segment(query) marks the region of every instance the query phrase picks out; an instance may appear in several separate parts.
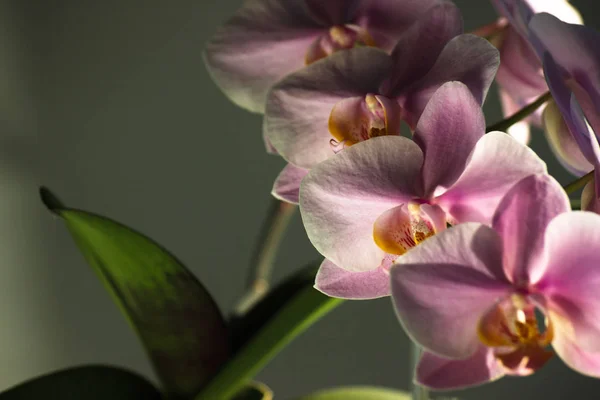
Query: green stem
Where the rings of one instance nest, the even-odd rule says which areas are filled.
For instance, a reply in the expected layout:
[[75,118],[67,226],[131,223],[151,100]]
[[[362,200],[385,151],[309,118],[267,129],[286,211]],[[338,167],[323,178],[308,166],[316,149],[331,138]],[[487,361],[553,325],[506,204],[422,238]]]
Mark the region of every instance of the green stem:
[[210,399],[217,399],[228,400],[262,369],[275,355],[296,337],[316,322],[323,316],[344,301],[340,299],[327,297],[309,286],[305,288],[287,304],[236,354],[196,397],[195,400]]
[[410,369],[409,373],[411,374],[410,379],[412,383],[412,400],[430,400],[429,393],[428,389],[414,382],[414,377],[415,373],[422,351],[420,347],[415,343],[411,339],[410,347],[411,351],[410,358]]
[[540,107],[548,101],[552,97],[550,92],[546,92],[534,101],[517,112],[509,117],[493,125],[486,128],[486,132],[498,131],[505,132],[513,125],[521,121],[526,118],[532,114]]
[[273,199],[267,218],[264,223],[252,258],[251,267],[251,272],[246,294],[240,300],[235,308],[234,312],[239,315],[243,314],[264,297],[269,289],[271,276],[277,253],[285,232],[297,207],[296,205]]
[[587,174],[568,184],[563,187],[567,194],[570,194],[584,187],[587,183],[593,179],[594,175],[594,171],[592,171]]
[[570,203],[572,211],[573,210],[580,210],[581,208],[581,200],[579,199],[570,199]]

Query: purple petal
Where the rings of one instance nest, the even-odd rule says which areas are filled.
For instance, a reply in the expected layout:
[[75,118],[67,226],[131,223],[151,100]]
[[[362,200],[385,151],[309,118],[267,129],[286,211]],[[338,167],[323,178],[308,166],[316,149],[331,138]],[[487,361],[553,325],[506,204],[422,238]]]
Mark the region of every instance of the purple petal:
[[220,88],[235,104],[254,112],[263,112],[268,89],[280,78],[304,66],[304,57],[310,45],[320,33],[325,32],[326,28],[321,26],[311,18],[303,0],[257,0],[246,2],[215,34],[206,46],[204,57],[210,75]]
[[535,99],[547,91],[548,87],[544,78],[541,61],[528,42],[510,26],[505,32],[500,50],[501,63],[496,77],[498,83],[500,87],[508,92],[513,99],[524,104],[530,103],[529,99]]
[[473,355],[481,344],[478,335],[478,325],[481,318],[496,302],[508,294],[511,289],[502,269],[502,244],[500,236],[489,227],[475,223],[467,223],[458,225],[428,239],[399,258],[390,271],[393,301],[399,318],[410,337],[426,349],[443,357],[465,359]]
[[302,179],[308,174],[308,170],[300,168],[288,163],[280,173],[274,183],[272,191],[272,195],[276,198],[283,201],[294,204],[299,204],[299,190]]
[[362,26],[374,37],[378,47],[391,50],[406,30],[410,28],[415,21],[420,18],[426,11],[441,0],[369,0],[360,2],[360,6],[356,13],[356,23]]
[[592,170],[593,166],[583,155],[580,148],[568,127],[558,107],[555,102],[551,100],[547,105],[543,113],[544,129],[546,136],[550,146],[557,158],[566,169],[576,176],[580,176]]
[[372,270],[381,263],[384,253],[375,243],[373,237],[373,230],[376,219],[387,210],[407,202],[417,194],[414,187],[422,162],[422,153],[414,142],[406,138],[394,136],[387,136],[374,138],[350,147],[313,168],[303,180],[300,191],[300,208],[304,225],[310,240],[320,253],[337,265],[347,270],[356,272]]
[[424,78],[418,81],[401,93],[407,121],[410,126],[414,126],[432,95],[440,86],[449,81],[460,81],[467,86],[479,104],[483,104],[490,86],[494,78],[500,62],[499,54],[496,48],[486,40],[470,34],[463,34],[452,39],[444,48],[434,65]]
[[600,351],[600,284],[600,253],[597,248],[600,241],[600,215],[583,211],[561,214],[549,223],[545,236],[546,268],[540,281],[534,287],[548,299],[548,309],[556,315],[551,319],[554,326],[582,349],[595,352]]
[[476,221],[489,224],[500,201],[512,186],[522,179],[533,174],[546,174],[546,165],[531,149],[519,143],[507,134],[500,132],[492,132],[483,136],[476,145],[471,155],[464,172],[449,190],[440,195],[436,201],[443,208],[458,222]]
[[538,45],[537,49],[542,59],[544,53],[549,53],[559,66],[569,73],[584,87],[588,84],[597,92],[600,87],[600,82],[593,82],[598,76],[600,65],[600,33],[592,28],[580,25],[563,22],[554,16],[547,13],[542,13],[534,16],[529,23],[529,28],[534,39],[533,43]]
[[335,104],[345,99],[358,96],[363,97],[369,93],[376,93],[380,83],[390,67],[391,61],[388,55],[379,49],[364,47],[338,52],[303,69],[287,77],[275,85],[268,98],[263,128],[271,143],[286,160],[300,167],[309,168],[326,159],[333,154],[330,144],[332,137],[328,129],[329,116]]
[[494,215],[492,226],[501,236],[503,240],[503,262],[506,273],[516,285],[539,279],[539,270],[544,250],[544,234],[549,223],[559,214],[570,211],[570,203],[567,195],[558,182],[549,175],[532,175],[523,179],[510,189],[500,203]]
[[581,110],[577,103],[573,93],[565,82],[565,77],[551,55],[546,54],[544,58],[544,69],[546,78],[556,104],[562,115],[566,124],[583,155],[590,163],[595,164],[597,161],[595,147],[597,147],[597,141],[589,131]]
[[559,330],[555,330],[555,337],[552,343],[553,348],[565,363],[574,370],[582,374],[594,377],[600,377],[600,353],[594,353],[585,351],[578,346],[576,342],[571,339],[567,334]]
[[422,170],[423,187],[426,197],[430,197],[438,186],[446,188],[452,185],[464,170],[469,156],[478,141],[485,132],[485,119],[480,104],[476,101],[467,87],[459,82],[448,82],[439,88],[428,103],[416,128],[414,139],[424,152],[424,162]]
[[496,359],[491,349],[484,346],[480,345],[474,355],[466,359],[460,360],[444,358],[429,352],[424,352],[417,367],[416,374],[416,381],[421,385],[436,390],[447,390],[462,389],[487,383],[498,379],[504,376],[503,369]]
[[499,14],[509,19],[511,24],[514,26],[526,37],[528,30],[527,24],[535,13],[548,13],[557,17],[566,22],[573,23],[582,23],[581,14],[566,0],[491,0]]
[[462,33],[462,17],[458,8],[451,2],[444,1],[432,7],[419,18],[400,38],[394,48],[391,56],[393,61],[392,74],[384,85],[384,92],[390,94],[400,93],[415,81],[422,78],[432,67],[448,42],[456,36]]
[[390,294],[390,280],[389,273],[381,267],[369,271],[361,272],[351,272],[341,268],[330,261],[325,259],[321,265],[317,274],[314,288],[331,297],[360,300],[367,299],[372,299],[389,296]]

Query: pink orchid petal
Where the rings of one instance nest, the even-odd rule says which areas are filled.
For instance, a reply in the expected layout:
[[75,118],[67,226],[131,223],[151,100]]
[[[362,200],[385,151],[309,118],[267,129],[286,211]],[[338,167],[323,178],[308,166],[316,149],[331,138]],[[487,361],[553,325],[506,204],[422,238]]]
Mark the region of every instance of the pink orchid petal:
[[600,55],[597,50],[600,33],[591,28],[575,24],[570,24],[562,21],[551,14],[543,13],[534,16],[529,24],[529,28],[534,39],[533,43],[539,46],[538,50],[539,54],[547,53],[551,54],[556,63],[578,80],[585,77],[587,82],[580,82],[584,87],[588,85],[598,93],[600,86],[600,82],[594,82],[586,77],[597,77],[600,66]]
[[381,81],[390,68],[391,61],[388,55],[381,50],[369,47],[363,47],[338,52],[303,69],[285,78],[273,87],[267,102],[263,129],[273,145],[286,160],[300,167],[310,168],[334,154],[329,143],[332,137],[328,129],[329,116],[335,104],[345,99],[358,96],[363,97],[368,93],[375,93]]
[[452,185],[464,170],[470,154],[477,142],[485,132],[485,119],[480,105],[465,85],[459,82],[448,82],[439,88],[431,98],[421,117],[415,131],[414,140],[422,148],[424,155],[424,161],[422,169],[423,188],[425,193],[425,197],[429,197],[435,190],[439,186],[446,188]]
[[366,119],[365,100],[364,96],[345,98],[334,105],[329,116],[328,125],[330,134],[339,142],[346,140],[351,145],[359,142],[362,135],[363,123]]
[[543,262],[544,242],[544,233],[550,221],[560,214],[571,210],[570,203],[567,195],[558,182],[549,175],[532,175],[521,180],[508,191],[498,206],[493,218],[492,227],[503,237],[503,263],[506,274],[517,285],[535,281],[540,278],[540,262]]
[[600,214],[600,197],[595,194],[597,193],[596,186],[596,179],[594,178],[589,182],[587,183],[582,192],[581,197],[581,210],[588,211]]
[[268,154],[278,155],[278,153],[277,151],[263,132],[263,141],[265,146],[265,150],[266,150]]
[[402,93],[403,104],[406,114],[405,119],[411,127],[415,126],[430,98],[440,86],[449,81],[460,81],[466,85],[480,105],[484,102],[490,86],[493,81],[500,62],[498,50],[485,39],[469,34],[462,34],[449,41],[440,54],[435,64],[421,80],[417,81]]
[[576,342],[571,339],[568,335],[559,330],[555,330],[555,337],[552,343],[552,346],[561,359],[572,369],[582,374],[594,377],[600,377],[600,352],[593,353],[585,351],[578,346]]
[[565,82],[566,78],[550,54],[545,54],[544,59],[544,70],[546,78],[556,104],[562,115],[566,124],[583,155],[592,164],[600,163],[598,154],[598,142],[596,138],[590,131],[587,125],[580,106],[577,101],[574,94]]
[[390,271],[393,300],[398,317],[410,337],[426,349],[438,355],[450,358],[466,359],[473,355],[481,345],[478,335],[478,325],[481,318],[497,301],[508,295],[511,289],[502,269],[502,244],[500,236],[488,226],[475,223],[467,223],[458,225],[428,239],[397,259],[396,263]]
[[496,359],[491,349],[484,346],[480,345],[475,353],[470,357],[462,360],[443,358],[429,352],[424,352],[421,357],[416,370],[416,382],[421,385],[436,390],[449,390],[462,389],[488,383],[498,379],[504,376],[504,371],[502,367]]
[[[507,132],[520,143],[525,145],[529,144],[530,138],[530,123],[526,120],[517,123],[510,127]],[[509,95],[504,89],[500,89],[499,92],[504,117],[508,117],[514,114],[519,111],[522,107],[517,104]]]
[[369,0],[367,1],[361,1],[358,9],[355,14],[356,16],[356,23],[363,27],[373,36],[378,47],[382,48],[389,52],[392,49],[404,32],[414,24],[416,20],[421,18],[428,9],[441,1],[439,0]]
[[385,121],[387,133],[389,135],[399,135],[401,130],[401,125],[402,121],[401,116],[401,109],[398,103],[395,99],[390,99],[384,96],[379,95],[375,95],[375,97],[380,104],[384,111],[385,115]]
[[[542,13],[531,19],[530,26],[532,39],[543,59],[548,83],[559,106],[568,100],[564,94],[557,92],[555,86],[560,84],[558,73],[548,69],[547,63],[553,61],[566,76],[562,76],[563,79],[572,78],[568,88],[574,91],[578,101],[583,109],[590,124],[595,132],[600,132],[600,70],[600,52],[598,52],[598,43],[600,39],[600,33],[589,27],[565,23],[550,14]],[[561,109],[564,115],[565,110]]]
[[587,160],[581,151],[579,146],[568,127],[556,103],[551,100],[547,105],[543,114],[544,127],[545,133],[551,148],[563,166],[574,175],[579,176],[583,175],[593,169],[593,165]]
[[346,299],[364,300],[390,296],[390,280],[389,273],[380,266],[372,270],[363,272],[351,272],[339,267],[329,260],[325,259],[321,265],[317,274],[315,284],[315,288],[328,296]]
[[304,225],[310,240],[320,253],[337,265],[347,270],[356,272],[372,270],[381,263],[384,253],[375,243],[373,236],[373,226],[377,218],[387,210],[408,201],[416,195],[414,185],[419,173],[422,162],[422,153],[414,142],[406,138],[395,136],[385,136],[371,139],[345,149],[335,156],[317,165],[303,180],[300,191],[300,208]]
[[515,27],[518,32],[525,37],[528,35],[528,24],[533,15],[539,13],[548,13],[553,15],[566,22],[577,24],[583,23],[580,13],[566,0],[491,0],[499,14],[509,19],[510,24]]
[[310,45],[326,28],[321,26],[311,18],[303,0],[257,0],[246,2],[215,34],[205,47],[204,58],[210,75],[225,94],[236,104],[253,112],[263,112],[268,89],[282,77],[304,66],[304,57]]
[[550,222],[545,234],[546,267],[542,278],[536,286],[538,291],[546,297],[549,303],[548,310],[561,317],[557,320],[551,320],[557,329],[567,335],[582,349],[594,352],[600,351],[600,282],[600,253],[597,248],[600,241],[600,215],[583,211],[577,211],[559,215]]
[[288,163],[277,177],[272,190],[272,194],[275,198],[294,204],[299,204],[299,190],[302,179],[308,174],[308,170],[300,168]]
[[471,155],[464,172],[453,185],[453,186],[435,200],[458,222],[476,221],[489,224],[496,209],[501,199],[512,186],[522,179],[533,174],[543,174],[547,172],[545,163],[529,148],[519,143],[507,134],[500,132],[490,132],[478,141]]
[[462,17],[457,6],[447,1],[441,1],[423,14],[401,37],[395,46],[392,52],[393,67],[392,74],[384,85],[384,92],[391,95],[400,93],[415,81],[422,78],[432,67],[448,42],[463,31],[462,24]]
[[378,246],[387,254],[402,255],[411,248],[417,245],[411,227],[411,220],[407,204],[404,204],[387,210],[378,217],[373,226],[373,238]]
[[528,41],[520,35],[510,26],[504,34],[502,44],[500,48],[500,55],[502,62],[498,70],[497,77],[497,81],[501,88],[509,92],[512,98],[521,101],[525,101],[525,99],[536,98],[548,90],[542,69],[542,64],[538,56],[534,51]]

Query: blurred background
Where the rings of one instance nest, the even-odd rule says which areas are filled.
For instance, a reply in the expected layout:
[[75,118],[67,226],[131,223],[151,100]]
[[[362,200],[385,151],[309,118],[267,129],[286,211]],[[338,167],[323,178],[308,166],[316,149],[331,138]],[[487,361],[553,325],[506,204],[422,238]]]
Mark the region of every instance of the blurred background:
[[[52,370],[87,363],[105,363],[131,368],[155,380],[141,346],[91,269],[86,265],[63,225],[49,214],[40,203],[37,190],[41,184],[52,188],[67,204],[112,217],[147,234],[175,253],[207,286],[224,312],[232,308],[242,293],[255,237],[269,208],[271,184],[285,162],[265,153],[261,136],[261,117],[238,109],[223,96],[209,78],[202,61],[202,47],[217,27],[235,11],[242,0],[123,1],[63,0],[45,1],[0,0],[0,329],[0,390]],[[382,385],[402,389],[409,388],[408,339],[397,322],[388,298],[374,301],[347,302],[292,343],[257,377],[274,389],[278,399],[288,399],[325,387],[349,384]],[[528,379],[507,378],[460,394],[461,399],[564,399],[576,392],[579,398],[597,398],[600,382],[572,372],[558,358]],[[278,280],[319,257],[308,242],[297,214],[281,249],[274,280]],[[464,13],[466,32],[495,19],[495,13],[487,0],[456,0]],[[548,162],[550,171],[564,184],[572,179],[554,160],[539,132],[535,132],[533,146]],[[600,29],[600,6],[597,0],[574,0],[587,24]],[[501,119],[495,88],[485,106],[488,124]]]

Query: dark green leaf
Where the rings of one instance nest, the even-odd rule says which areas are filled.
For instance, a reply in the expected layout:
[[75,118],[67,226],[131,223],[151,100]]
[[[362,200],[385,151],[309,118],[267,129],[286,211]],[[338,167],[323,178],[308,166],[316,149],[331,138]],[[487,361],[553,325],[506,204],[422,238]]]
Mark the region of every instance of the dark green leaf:
[[[294,291],[293,295],[277,305],[275,313],[271,315],[222,368],[219,372],[207,385],[196,398],[196,400],[212,399],[227,400],[234,398],[236,393],[250,380],[281,350],[296,337],[337,306],[344,300],[328,297],[313,288],[314,279],[303,279],[304,284]],[[275,301],[278,297],[269,297],[263,301]],[[286,283],[282,286],[288,287]]]
[[318,266],[310,265],[297,272],[280,285],[276,287],[264,298],[250,310],[245,314],[241,316],[233,316],[229,323],[232,346],[234,352],[241,348],[252,336],[292,298],[300,291],[307,286],[313,286]]
[[409,400],[412,398],[408,393],[385,388],[360,386],[353,387],[351,386],[323,390],[307,396],[302,397],[298,400]]
[[233,397],[233,400],[273,400],[273,394],[271,390],[265,384],[257,382],[252,382],[244,388]]
[[161,400],[161,395],[153,385],[140,376],[122,369],[104,366],[85,366],[63,370],[39,377],[16,386],[0,394],[0,400],[25,400],[29,399],[36,400],[48,399],[59,400],[144,400]]
[[221,314],[208,292],[198,281],[174,256],[145,236],[121,224],[104,217],[83,211],[66,208],[47,189],[41,188],[41,195],[44,202],[51,211],[63,218],[75,241],[89,263],[98,274],[142,341],[157,373],[168,393],[184,397],[193,396],[229,356],[229,347],[227,329]]

